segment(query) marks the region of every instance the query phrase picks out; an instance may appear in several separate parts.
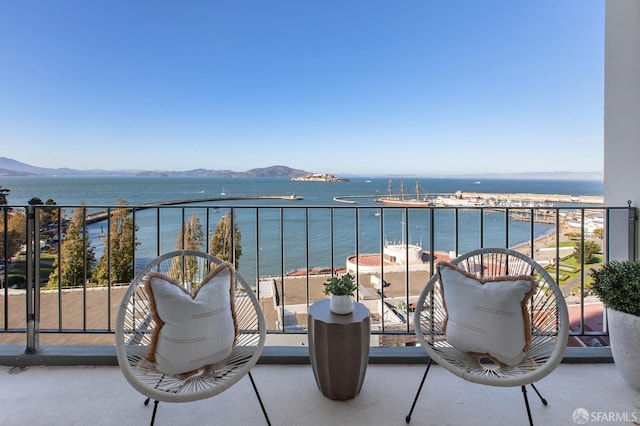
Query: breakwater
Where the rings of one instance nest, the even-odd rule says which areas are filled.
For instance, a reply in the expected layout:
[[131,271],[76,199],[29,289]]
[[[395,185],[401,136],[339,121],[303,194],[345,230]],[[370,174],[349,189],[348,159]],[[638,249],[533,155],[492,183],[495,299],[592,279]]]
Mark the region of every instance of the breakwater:
[[[154,202],[136,206],[131,206],[125,205],[121,208],[129,208],[138,211],[156,207],[191,204],[197,203],[208,202],[237,201],[235,200],[280,200],[295,201],[302,200],[303,198],[294,194],[284,196],[272,195],[250,196],[230,196],[207,198],[200,198]],[[99,222],[107,219],[108,215],[108,211],[101,211],[87,216],[86,221],[89,224]]]

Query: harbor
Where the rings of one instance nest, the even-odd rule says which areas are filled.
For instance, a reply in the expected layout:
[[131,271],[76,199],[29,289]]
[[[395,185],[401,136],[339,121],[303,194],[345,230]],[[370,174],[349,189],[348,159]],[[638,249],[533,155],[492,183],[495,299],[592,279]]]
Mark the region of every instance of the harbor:
[[[367,200],[392,206],[411,207],[445,207],[466,208],[470,207],[535,208],[554,207],[560,205],[604,205],[604,197],[599,195],[578,195],[551,193],[517,192],[485,192],[467,191],[459,189],[453,192],[427,192],[422,189],[420,182],[417,178],[413,192],[406,192],[404,182],[400,181],[399,192],[394,192],[391,178],[387,184],[387,194],[382,196],[378,193],[367,195],[333,195],[333,202],[355,204],[359,201]],[[473,185],[480,185],[481,181],[474,181]]]
[[504,207],[545,207],[540,204],[604,204],[604,197],[593,195],[579,195],[577,196],[565,194],[524,193],[487,193],[458,191],[453,196],[456,200],[477,201],[482,201],[489,204],[493,202],[502,203]]
[[461,208],[480,207],[523,208],[535,208],[554,207],[558,205],[604,205],[604,197],[596,195],[581,195],[533,193],[491,193],[469,192],[459,190],[453,193],[418,193],[410,198],[403,192],[396,194],[392,193],[382,197],[378,194],[362,195],[338,195],[333,197],[333,201],[342,203],[355,204],[360,200],[373,200],[378,203],[390,205],[412,207],[457,207]]

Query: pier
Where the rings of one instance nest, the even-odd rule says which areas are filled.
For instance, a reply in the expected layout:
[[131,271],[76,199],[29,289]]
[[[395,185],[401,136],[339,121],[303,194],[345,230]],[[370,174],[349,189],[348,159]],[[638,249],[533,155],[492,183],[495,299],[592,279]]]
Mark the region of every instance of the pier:
[[492,200],[508,202],[558,203],[575,204],[604,204],[604,199],[602,196],[584,195],[577,196],[562,194],[549,194],[527,193],[486,193],[457,191],[453,196],[456,198],[466,200]]
[[[275,195],[271,196],[229,196],[209,198],[186,199],[165,201],[149,203],[137,206],[133,206],[123,205],[122,208],[127,209],[131,209],[138,211],[156,207],[197,203],[206,202],[216,202],[242,200],[277,200],[298,201],[304,198],[293,193],[292,195],[280,196]],[[99,222],[107,219],[108,215],[107,211],[101,211],[87,216],[86,223],[89,224]]]
[[[564,194],[517,193],[488,193],[457,191],[454,193],[423,193],[425,200],[431,202],[433,206],[438,206],[438,200],[446,200],[446,207],[489,207],[493,206],[506,207],[550,207],[550,204],[604,204],[604,196],[584,195],[575,196]],[[373,194],[371,195],[342,195],[333,197],[333,201],[342,203],[355,204],[357,199],[371,199],[376,200],[380,199],[380,194]]]

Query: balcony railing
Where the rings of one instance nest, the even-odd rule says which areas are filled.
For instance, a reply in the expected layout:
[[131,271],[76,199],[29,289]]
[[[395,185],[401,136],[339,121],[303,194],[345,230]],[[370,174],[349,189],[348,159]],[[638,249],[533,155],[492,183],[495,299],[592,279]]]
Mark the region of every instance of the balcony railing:
[[[314,301],[325,297],[322,284],[329,276],[349,271],[355,275],[359,285],[356,297],[369,308],[372,316],[372,345],[386,346],[411,345],[415,342],[411,321],[412,306],[438,262],[480,247],[511,247],[523,252],[548,268],[564,292],[570,307],[571,346],[608,346],[605,314],[599,301],[590,295],[590,270],[608,259],[635,258],[635,208],[590,206],[536,207],[416,207],[298,206],[215,205],[194,204],[165,206],[2,206],[0,218],[1,254],[4,266],[0,273],[0,343],[27,334],[27,352],[37,350],[41,337],[48,342],[89,344],[111,342],[118,305],[128,281],[115,279],[128,267],[130,275],[141,269],[150,259],[177,248],[223,249],[236,261],[239,273],[253,285],[262,303],[270,335],[290,336],[293,340],[306,338],[306,310]],[[94,271],[103,260],[101,279]]]

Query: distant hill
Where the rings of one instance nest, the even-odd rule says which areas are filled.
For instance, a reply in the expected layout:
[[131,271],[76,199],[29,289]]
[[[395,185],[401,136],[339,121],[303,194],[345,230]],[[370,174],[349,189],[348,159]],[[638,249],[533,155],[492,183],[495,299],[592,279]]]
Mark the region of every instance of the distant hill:
[[4,157],[0,157],[0,176],[119,176],[161,176],[174,177],[178,176],[195,177],[214,177],[231,178],[240,177],[267,178],[287,178],[307,175],[310,172],[279,165],[262,168],[255,168],[244,172],[240,172],[229,170],[219,170],[197,169],[185,171],[151,171],[129,170],[104,170],[100,169],[82,170],[63,168],[46,168],[34,166],[12,159]]
[[63,176],[86,175],[91,175],[95,176],[104,175],[122,175],[131,174],[133,173],[119,172],[113,172],[95,169],[96,170],[77,170],[66,168],[46,168],[34,166],[4,157],[0,157],[0,176]]
[[[4,157],[0,157],[0,176],[135,176],[200,177],[239,178],[292,178],[306,176],[313,173],[280,165],[261,168],[256,168],[240,172],[226,169],[222,170],[198,169],[183,171],[137,170],[104,170],[100,169],[80,170],[65,168],[49,168],[37,167]],[[434,175],[426,174],[421,176],[411,175],[385,175],[377,174],[374,176],[387,177],[414,178],[418,177],[431,178],[468,178],[476,180],[487,179],[547,179],[551,180],[574,179],[603,180],[603,172],[533,172],[511,173],[482,173],[470,175],[463,173],[455,173],[443,175]],[[360,175],[344,174],[340,177],[357,177]],[[366,175],[370,177],[375,175]]]
[[33,173],[15,171],[13,170],[8,170],[4,168],[0,168],[0,176],[33,176]]
[[285,166],[277,165],[263,168],[256,168],[241,172],[229,170],[220,170],[198,169],[183,171],[144,171],[136,173],[137,176],[156,176],[179,177],[187,176],[188,177],[208,177],[231,178],[287,178],[307,175],[306,171],[295,169]]

